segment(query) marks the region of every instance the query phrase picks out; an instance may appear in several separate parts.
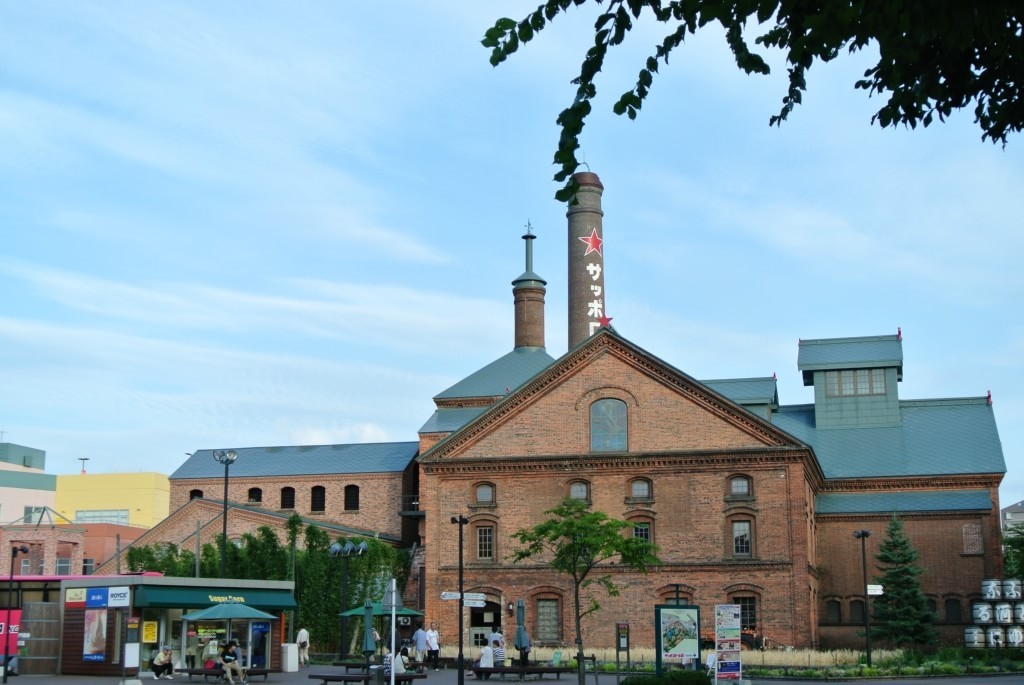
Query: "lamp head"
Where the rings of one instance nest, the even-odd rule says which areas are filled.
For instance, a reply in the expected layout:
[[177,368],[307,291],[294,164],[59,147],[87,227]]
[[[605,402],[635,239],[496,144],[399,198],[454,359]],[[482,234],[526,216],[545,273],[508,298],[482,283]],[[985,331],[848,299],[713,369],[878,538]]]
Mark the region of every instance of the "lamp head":
[[866,530],[860,530],[853,533],[853,534],[856,539],[864,539],[870,537],[872,531]]
[[227,465],[229,465],[237,459],[237,453],[233,450],[213,450],[213,458],[220,463]]

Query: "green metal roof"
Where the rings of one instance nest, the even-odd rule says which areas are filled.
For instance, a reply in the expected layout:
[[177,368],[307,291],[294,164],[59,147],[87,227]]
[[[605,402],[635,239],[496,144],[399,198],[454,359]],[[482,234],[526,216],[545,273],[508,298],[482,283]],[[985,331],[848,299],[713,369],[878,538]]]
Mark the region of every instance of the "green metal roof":
[[987,490],[956,490],[951,491],[917,492],[853,493],[835,493],[818,495],[816,499],[816,512],[821,514],[909,513],[914,512],[949,511],[990,511],[993,503]]
[[40,473],[24,472],[4,470],[0,469],[0,487],[14,488],[18,489],[48,491],[55,492],[56,488],[56,475]]
[[826,478],[886,477],[991,473],[1006,473],[1006,468],[992,408],[984,398],[900,401],[902,426],[815,430],[813,405],[785,406],[771,416],[774,425],[813,447]]
[[741,405],[766,404],[774,407],[778,407],[777,380],[772,377],[760,377],[758,378],[721,379],[699,381],[704,385],[734,402]]
[[470,407],[466,408],[438,408],[419,430],[419,433],[433,433],[452,432],[467,424],[485,411],[489,407]]
[[249,588],[225,588],[217,587],[217,580],[211,578],[209,587],[162,587],[146,585],[137,586],[133,605],[140,607],[186,608],[207,607],[223,602],[230,601],[250,606],[272,609],[289,609],[297,606],[292,591],[279,589]]
[[798,367],[803,373],[804,385],[813,385],[813,371],[864,368],[881,368],[896,367],[898,371],[898,378],[902,379],[903,358],[901,337],[897,335],[804,340],[799,341]]
[[554,362],[554,358],[549,355],[543,347],[520,347],[482,368],[435,396],[434,400],[504,396],[521,385]]
[[[403,472],[418,453],[418,442],[408,442],[299,446],[234,448],[238,458],[230,465],[230,474],[239,477],[251,477]],[[203,449],[195,452],[171,475],[170,479],[207,478],[223,476],[224,466],[213,458],[213,449]]]

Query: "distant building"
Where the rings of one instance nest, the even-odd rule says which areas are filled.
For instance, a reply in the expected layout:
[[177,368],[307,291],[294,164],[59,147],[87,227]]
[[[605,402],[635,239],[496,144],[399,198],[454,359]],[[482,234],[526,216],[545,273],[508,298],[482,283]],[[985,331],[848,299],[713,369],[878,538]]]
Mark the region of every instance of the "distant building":
[[1024,501],[1021,501],[1004,508],[1001,511],[1001,527],[1004,532],[1010,529],[1024,524]]

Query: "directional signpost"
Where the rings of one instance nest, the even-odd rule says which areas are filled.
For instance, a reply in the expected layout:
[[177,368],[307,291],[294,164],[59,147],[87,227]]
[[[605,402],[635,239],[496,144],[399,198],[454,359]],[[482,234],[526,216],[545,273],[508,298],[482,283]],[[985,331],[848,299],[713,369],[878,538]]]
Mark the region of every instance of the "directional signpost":
[[465,599],[463,602],[463,606],[468,607],[474,607],[481,608],[486,606],[486,601],[482,600]]
[[460,594],[457,592],[441,592],[441,600],[454,600],[460,598]]
[[487,599],[484,593],[478,593],[467,592],[463,593],[463,600],[472,600],[483,601]]
[[867,594],[870,596],[880,596],[884,594],[882,585],[869,584],[865,587],[867,587]]

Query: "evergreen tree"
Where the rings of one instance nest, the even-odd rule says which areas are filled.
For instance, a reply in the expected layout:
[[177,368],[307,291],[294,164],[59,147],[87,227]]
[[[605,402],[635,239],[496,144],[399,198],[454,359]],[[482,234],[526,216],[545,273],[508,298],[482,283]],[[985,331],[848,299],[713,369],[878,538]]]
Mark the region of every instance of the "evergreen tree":
[[886,535],[875,558],[882,575],[874,580],[883,586],[885,592],[874,600],[871,635],[899,647],[907,644],[924,645],[934,644],[938,639],[933,627],[934,615],[929,609],[918,579],[923,571],[916,563],[918,554],[906,536],[902,522],[894,516],[887,527]]

